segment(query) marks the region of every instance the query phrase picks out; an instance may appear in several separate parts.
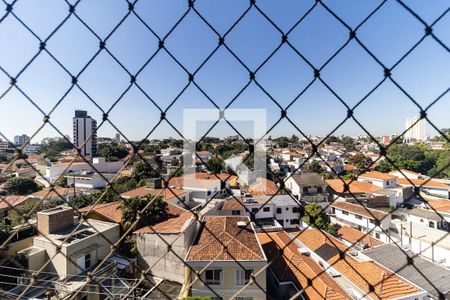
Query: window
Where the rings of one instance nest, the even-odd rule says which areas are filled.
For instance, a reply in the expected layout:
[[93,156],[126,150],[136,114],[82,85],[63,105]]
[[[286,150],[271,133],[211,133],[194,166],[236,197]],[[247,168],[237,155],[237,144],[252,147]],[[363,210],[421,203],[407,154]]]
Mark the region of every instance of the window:
[[299,213],[300,212],[300,208],[295,206],[295,207],[292,208],[293,213]]
[[435,225],[433,221],[429,221],[429,227],[434,228],[435,228]]
[[424,222],[424,220],[422,219],[420,219],[420,222]]
[[207,194],[208,196],[211,195],[211,191],[208,191]]
[[270,207],[263,207],[263,212],[270,212]]
[[85,255],[85,270],[89,269],[91,266],[91,254],[89,253]]
[[346,211],[342,211],[343,216],[344,215],[348,215],[348,212]]
[[318,193],[322,193],[322,187],[318,187],[317,190]]
[[242,285],[247,284],[250,280],[251,275],[253,272],[253,270],[249,270],[238,269],[235,273],[235,281],[236,285]]
[[218,269],[214,269],[216,270],[206,270],[205,273],[205,283],[211,285],[220,285],[221,283],[221,276],[222,270]]
[[375,237],[378,239],[380,239],[380,233],[376,232],[375,233]]
[[291,219],[290,222],[292,224],[299,224],[299,219]]
[[375,224],[375,221],[372,219],[371,219],[368,221],[372,224]]
[[286,211],[290,210],[288,209],[290,208],[286,207]]
[[251,211],[252,213],[256,214],[258,212],[258,208],[252,208]]
[[281,214],[282,213],[282,209],[281,208],[277,208],[276,211],[277,214]]
[[232,210],[232,215],[240,215],[240,210]]
[[362,220],[362,216],[358,215],[355,215],[355,218],[359,220]]

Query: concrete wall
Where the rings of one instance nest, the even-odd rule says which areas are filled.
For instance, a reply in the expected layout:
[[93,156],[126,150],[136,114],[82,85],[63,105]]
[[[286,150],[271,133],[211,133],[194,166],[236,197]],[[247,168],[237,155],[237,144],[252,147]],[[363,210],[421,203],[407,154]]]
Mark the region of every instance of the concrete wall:
[[[375,228],[374,230],[376,230],[380,231],[380,230],[375,224],[370,222],[369,218],[362,216],[362,219],[357,219],[355,214],[351,212],[348,212],[348,215],[345,215],[341,209],[335,208],[335,218],[332,219],[338,218],[355,225],[356,226],[362,226],[368,229]],[[391,220],[391,218],[388,214],[382,221],[381,220],[380,227],[385,230],[389,229]]]
[[[160,237],[156,234],[136,234],[136,238],[138,253],[138,264],[145,270],[151,267],[151,273],[156,276],[164,279],[182,284],[184,283],[184,265],[183,261],[191,244],[196,232],[196,223],[192,222],[181,235],[177,234],[160,234]],[[168,244],[172,244],[172,252],[167,253],[167,244],[160,238],[163,238]]]

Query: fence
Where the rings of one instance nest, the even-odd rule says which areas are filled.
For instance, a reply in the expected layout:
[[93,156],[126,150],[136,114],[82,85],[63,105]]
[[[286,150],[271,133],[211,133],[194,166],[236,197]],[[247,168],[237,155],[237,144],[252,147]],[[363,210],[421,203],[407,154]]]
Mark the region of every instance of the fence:
[[[386,145],[380,143],[357,115],[357,109],[384,85],[390,84],[413,105],[420,116],[408,129],[424,120],[449,143],[449,138],[432,120],[429,113],[430,109],[448,100],[449,83],[440,94],[425,105],[415,95],[404,88],[400,78],[396,78],[396,71],[422,44],[429,42],[444,52],[447,58],[450,51],[445,39],[434,31],[448,17],[450,8],[446,5],[430,22],[404,1],[381,1],[374,7],[369,7],[357,25],[350,25],[329,1],[312,1],[305,11],[296,15],[296,21],[288,28],[279,25],[282,18],[275,18],[264,6],[263,2],[252,0],[240,11],[234,11],[233,20],[226,30],[218,30],[214,21],[208,18],[197,1],[188,0],[179,16],[173,11],[166,16],[177,20],[161,34],[145,17],[146,11],[140,7],[142,1],[123,1],[124,9],[111,31],[100,34],[94,23],[89,24],[79,12],[93,3],[86,1],[65,1],[66,9],[64,18],[46,35],[39,34],[16,10],[22,1],[3,1],[4,12],[0,19],[0,29],[8,22],[14,21],[14,30],[27,32],[33,37],[36,48],[30,59],[12,71],[0,64],[2,80],[9,79],[9,85],[0,92],[0,106],[10,94],[15,93],[34,106],[42,118],[42,122],[30,138],[38,136],[43,129],[50,127],[69,143],[72,143],[53,120],[58,113],[58,109],[76,90],[101,112],[102,118],[97,127],[111,126],[133,147],[131,156],[113,178],[106,178],[91,161],[80,155],[83,147],[91,137],[77,148],[77,154],[67,165],[66,170],[81,159],[109,184],[91,207],[90,211],[107,201],[109,195],[114,194],[122,198],[112,183],[136,160],[140,160],[160,176],[163,184],[161,195],[167,192],[184,202],[168,182],[173,176],[163,176],[158,167],[146,160],[140,151],[146,141],[164,122],[184,140],[181,128],[174,121],[178,116],[168,116],[189,88],[194,88],[198,94],[218,111],[218,119],[196,144],[201,143],[221,119],[246,143],[251,152],[257,139],[250,141],[227,118],[227,110],[251,87],[255,88],[275,106],[269,111],[274,120],[265,136],[269,136],[282,123],[291,125],[310,147],[310,152],[297,169],[298,171],[316,157],[342,181],[343,191],[335,191],[337,195],[349,194],[356,204],[362,200],[349,189],[352,181],[344,181],[320,152],[326,140],[335,134],[347,121],[352,120],[378,147],[380,157],[365,167],[367,171],[382,158],[403,175],[404,173],[387,154],[390,147],[403,139],[407,129]],[[22,228],[33,226],[34,209],[22,216],[22,222],[8,233],[1,244],[3,273],[10,274],[2,277],[6,288],[11,280],[25,276],[26,280],[20,281],[15,289],[1,294],[4,299],[26,299],[33,296],[46,297],[58,296],[64,299],[101,299],[172,298],[177,296],[170,292],[170,283],[155,277],[152,268],[167,255],[171,255],[192,275],[183,287],[187,291],[201,283],[211,296],[223,297],[212,281],[206,281],[203,272],[224,254],[234,259],[230,249],[232,240],[216,237],[213,229],[203,225],[200,211],[214,201],[214,194],[209,200],[189,212],[203,232],[208,232],[212,243],[220,243],[224,248],[202,268],[194,268],[173,249],[183,232],[171,239],[149,225],[149,232],[158,236],[160,245],[166,248],[163,254],[154,264],[144,268],[136,260],[123,257],[134,269],[134,277],[115,283],[103,270],[110,267],[115,255],[139,222],[159,199],[155,196],[138,212],[134,221],[123,228],[121,236],[114,240],[106,229],[99,230],[96,221],[85,217],[87,212],[74,207],[75,214],[81,219],[64,235],[56,238],[50,234],[39,235],[42,242],[51,244],[55,247],[42,267],[32,272],[18,256],[7,255],[8,249]],[[422,31],[416,32],[417,38],[405,51],[389,64],[377,55],[359,34],[373,19],[381,15],[387,5],[396,5],[399,12],[408,15]],[[349,47],[359,47],[366,59],[375,64],[381,76],[353,106],[326,79],[327,68]],[[312,88],[319,83],[346,112],[346,116],[321,140],[316,143],[296,121],[297,115],[290,113]],[[397,275],[386,271],[382,277],[374,280],[347,262],[346,254],[353,253],[353,247],[372,233],[373,228],[344,249],[334,239],[326,235],[327,243],[339,250],[339,257],[331,264],[323,264],[322,269],[313,275],[307,274],[298,261],[287,262],[296,273],[307,279],[290,298],[300,298],[311,291],[324,299],[332,295],[325,294],[316,283],[335,269],[337,264],[346,263],[368,289],[359,291],[359,297],[384,298],[390,297],[381,293],[381,287]],[[59,274],[47,271],[51,264],[58,263],[61,255],[75,266],[81,265],[75,258],[62,252],[63,245],[77,238],[81,229],[90,231],[111,244],[110,252],[99,262],[77,277],[76,284],[68,277],[53,285]],[[306,44],[299,46],[290,37],[308,23],[308,18],[319,9],[349,36],[320,64],[312,61],[304,52],[317,51]],[[304,86],[288,101],[277,96],[259,78],[260,74],[284,48],[294,52],[292,64],[298,61],[305,65],[310,75]],[[214,64],[214,58],[221,51],[226,52],[248,77],[226,105],[216,103],[217,96],[210,95],[207,87],[196,79],[208,65]],[[58,67],[72,82],[51,109],[42,108],[42,99],[27,93],[27,83],[26,72],[43,54]],[[152,105],[159,115],[159,120],[148,133],[135,142],[112,120],[111,115],[120,111],[120,104],[132,88],[140,91],[142,97]],[[259,64],[249,64],[228,42],[252,13],[260,17],[279,39],[273,49],[263,49],[266,53]],[[145,83],[139,82],[140,75],[161,55],[167,56],[186,75],[185,83],[165,107],[146,91]],[[98,48],[76,72],[69,68],[49,46],[57,34],[71,22],[75,22],[76,29],[85,31],[98,42]],[[126,78],[123,91],[107,106],[101,104],[83,85],[83,77],[94,65],[102,54],[113,60]],[[171,38],[187,18],[195,18],[202,28],[214,37],[215,44],[194,69],[191,61],[181,59],[174,53],[180,50],[168,47]],[[127,67],[127,58],[122,58],[110,49],[113,39],[130,19],[142,26],[148,36],[141,39],[144,45],[148,39],[156,47],[135,72]],[[249,276],[241,287],[232,292],[232,297],[246,297],[246,289],[260,290],[265,295],[269,289],[260,283],[259,276],[266,276],[284,254],[307,230],[289,235],[282,248],[270,253],[264,266]],[[19,160],[41,175],[41,171],[22,153],[29,141],[23,146],[14,146],[16,157],[7,164],[1,174],[7,174]],[[233,195],[243,209],[252,217],[270,203],[277,193],[290,195],[283,183],[286,179],[268,170],[279,185],[276,194],[270,196],[257,211],[251,211]],[[419,185],[407,178],[414,187],[414,193],[409,198],[416,197],[427,204],[419,189],[450,166],[448,160],[442,167]],[[35,206],[36,211],[53,192],[65,201],[67,195],[62,195],[52,182],[47,182],[51,189]],[[423,275],[424,280],[435,290],[434,297],[444,299],[446,291],[440,290],[436,281]],[[373,211],[362,205],[366,213],[380,225],[384,219],[396,212],[395,208],[382,218],[375,216]],[[23,214],[2,196],[2,202],[7,209]],[[415,265],[416,260],[411,258],[405,266],[412,266],[422,275],[424,270]],[[248,265],[237,259],[238,268],[248,271]],[[197,159],[211,171],[209,163],[197,154]],[[263,225],[255,223],[260,235],[265,233]],[[236,235],[244,234],[249,225],[249,221]],[[267,233],[266,238],[276,244],[275,236]],[[0,137],[12,144],[1,128]],[[225,185],[228,179],[214,174]],[[328,211],[332,201],[321,209]],[[287,84],[297,85],[293,77]],[[119,40],[118,44],[127,44],[126,40]],[[443,219],[441,212],[431,209]],[[220,83],[220,76],[215,75],[215,80]],[[315,222],[314,216],[310,215],[311,223]],[[406,253],[405,249],[398,246],[402,253]],[[335,286],[330,283],[328,292]],[[257,48],[253,53],[261,55]],[[34,255],[32,247],[28,255]],[[253,158],[250,153],[245,160]],[[3,57],[3,61],[14,57]],[[299,201],[291,195],[292,200]]]

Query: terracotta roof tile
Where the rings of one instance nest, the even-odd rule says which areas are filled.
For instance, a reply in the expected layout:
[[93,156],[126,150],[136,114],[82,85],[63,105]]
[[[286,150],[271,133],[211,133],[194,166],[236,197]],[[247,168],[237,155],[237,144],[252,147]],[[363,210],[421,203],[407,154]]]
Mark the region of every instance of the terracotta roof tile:
[[435,188],[449,189],[449,186],[445,184],[436,181],[430,180],[428,181],[420,179],[410,179],[402,178],[398,178],[397,177],[396,182],[401,185],[405,185],[412,186],[411,182],[416,186],[432,187]]
[[30,200],[29,196],[11,195],[7,196],[1,196],[0,199],[0,210],[9,209],[12,207],[16,207],[20,205],[25,203],[29,198]]
[[[225,260],[265,260],[264,254],[260,246],[253,228],[248,217],[220,216],[205,216],[203,226],[200,230],[198,240],[192,247],[188,255],[187,260],[196,261]],[[248,223],[244,229],[238,228],[237,223],[239,220]],[[228,250],[223,249],[225,244]]]
[[153,189],[146,187],[141,187],[139,188],[122,193],[121,196],[125,198],[138,197],[142,197],[152,195],[157,196],[161,196],[167,201],[177,197],[179,197],[189,192],[181,189],[172,188],[170,189],[166,188],[162,189]]
[[274,182],[265,178],[261,177],[260,177],[256,179],[256,182],[248,187],[248,192],[252,194],[253,195],[272,195],[276,194],[279,188],[278,187]]
[[346,226],[342,226],[337,232],[340,238],[345,240],[353,244],[357,242],[357,241],[361,241],[367,245],[372,248],[372,247],[384,244],[384,243],[374,238],[369,235],[362,232],[354,228]]
[[380,171],[374,171],[370,172],[364,173],[358,176],[361,178],[368,178],[378,180],[391,180],[396,178],[396,176],[391,175],[391,174],[379,172]]
[[[422,291],[404,279],[372,261],[360,261],[347,254],[341,259],[338,250],[345,250],[347,247],[337,239],[316,229],[307,230],[298,235],[297,239],[312,251],[320,255],[324,259],[346,278],[373,299],[394,299],[413,295]],[[372,292],[369,285],[374,287]],[[325,256],[323,252],[327,249]]]
[[[381,190],[384,189],[368,182],[356,181],[357,180],[353,181],[346,181],[349,185],[349,192],[357,194],[358,193],[373,193]],[[344,184],[342,180],[340,179],[332,179],[328,180],[325,180],[328,185],[337,193],[344,193]]]
[[65,197],[69,195],[73,195],[74,193],[74,189],[72,188],[68,188],[56,186],[51,191],[51,188],[45,188],[32,194],[33,197],[41,199],[45,198],[48,199],[56,197],[61,197],[59,196]]
[[[345,292],[324,270],[321,266],[320,266],[308,256],[302,255],[298,252],[295,243],[291,243],[286,248],[286,245],[292,240],[286,232],[272,232],[270,233],[258,233],[258,237],[266,254],[271,267],[280,281],[294,282],[298,289],[305,288],[305,293],[309,299],[351,299]],[[279,249],[284,249],[282,257],[279,254]],[[312,280],[312,285],[307,283]]]
[[177,234],[183,231],[184,228],[187,221],[191,219],[193,214],[190,212],[172,204],[168,202],[168,219],[151,226],[147,226],[137,230],[135,233],[144,234],[149,233],[151,234],[156,232],[160,234]]
[[340,209],[354,213],[372,219],[374,219],[374,217],[379,220],[383,219],[388,213],[378,210],[370,208],[365,207],[361,205],[347,202],[335,202],[330,206]]
[[122,219],[122,215],[123,215],[121,210],[119,207],[121,202],[117,201],[115,202],[98,204],[89,206],[79,209],[80,212],[83,213],[93,212],[100,215],[105,218],[111,221],[111,222],[120,223]]
[[428,200],[427,203],[429,206],[439,212],[450,213],[450,200]]

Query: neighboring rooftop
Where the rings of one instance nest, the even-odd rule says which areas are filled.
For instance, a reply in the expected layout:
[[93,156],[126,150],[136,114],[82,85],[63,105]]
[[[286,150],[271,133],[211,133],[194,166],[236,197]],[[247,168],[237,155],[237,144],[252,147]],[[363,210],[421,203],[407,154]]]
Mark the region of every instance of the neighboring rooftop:
[[0,210],[7,210],[11,209],[12,206],[13,208],[23,204],[29,199],[30,199],[29,196],[14,195],[10,195],[8,196],[0,196]]
[[[408,251],[401,249],[396,244],[388,244],[366,250],[363,253],[391,271],[403,277],[432,294],[437,299],[439,299],[439,293],[446,295],[445,299],[449,298],[450,284],[450,270],[422,258]],[[408,260],[412,258],[413,264],[409,264]]]
[[[342,226],[338,231],[337,233],[340,238],[352,244],[363,244],[370,248],[381,245],[384,243],[374,238],[368,234],[360,231],[354,228],[347,226]],[[365,248],[364,246],[360,248]]]
[[389,215],[389,214],[380,210],[372,209],[358,204],[354,204],[347,202],[334,202],[331,206],[336,208],[354,213],[368,218],[373,219],[375,218],[379,220],[383,219],[385,216]]
[[[285,232],[273,232],[269,233],[258,233],[258,238],[268,259],[271,268],[279,281],[284,283],[291,282],[300,290],[304,288],[304,292],[309,299],[351,299],[339,285],[325,272],[323,268],[307,255],[303,255],[299,253],[298,248],[295,243],[291,243],[287,246],[290,241],[289,235]],[[280,249],[284,249],[281,256],[280,255]]]
[[255,183],[254,183],[248,187],[248,192],[252,194],[253,195],[273,195],[277,193],[279,188],[278,187],[274,182],[265,178],[261,177],[260,177],[258,178],[257,178]]
[[66,197],[74,194],[74,189],[72,188],[68,188],[56,186],[52,188],[45,188],[32,194],[33,197],[41,199],[45,198],[48,199],[62,197]]
[[154,233],[163,234],[177,234],[183,231],[192,218],[194,214],[189,211],[183,209],[168,202],[168,219],[162,221],[158,223],[151,226],[146,226],[135,231],[135,233],[142,234]]
[[399,276],[378,264],[372,261],[360,260],[352,256],[348,252],[340,259],[340,253],[348,250],[346,246],[336,238],[322,232],[316,229],[304,230],[300,235],[295,239],[318,255],[357,287],[366,295],[373,299],[395,299],[409,296],[413,298],[423,291],[400,276]]
[[378,171],[374,171],[370,172],[364,173],[358,176],[360,178],[367,178],[377,180],[391,180],[396,179],[396,176],[387,173],[383,173]]
[[[221,261],[260,260],[266,260],[264,253],[258,241],[253,227],[248,217],[222,216],[206,216],[203,221],[202,225],[197,235],[196,241],[191,248],[187,256],[187,261],[206,261],[217,260]],[[243,227],[238,227],[238,222],[243,222],[247,225]],[[228,246],[225,251],[224,245]]]
[[165,200],[167,201],[177,197],[180,197],[187,193],[188,193],[188,191],[181,189],[176,188],[172,188],[154,189],[147,187],[143,186],[145,187],[140,187],[133,190],[128,191],[121,194],[122,197],[127,198],[135,197],[156,196],[160,196]]
[[432,188],[438,188],[442,189],[449,190],[449,186],[445,184],[432,180],[426,181],[428,180],[416,179],[396,178],[396,182],[401,185],[410,185],[427,187]]
[[413,209],[406,210],[407,215],[411,215],[423,218],[430,220],[433,220],[438,221],[443,219],[444,218],[434,211],[430,209],[413,208]]
[[349,191],[345,191],[344,186],[344,181],[340,179],[328,179],[330,180],[325,180],[328,185],[337,193],[351,193],[355,194],[366,193],[370,194],[371,193],[377,192],[384,189],[380,187],[375,185],[368,182],[359,181],[353,180],[355,181],[346,181],[349,187]]
[[323,187],[327,185],[325,181],[321,178],[321,176],[315,173],[305,173],[303,174],[294,174],[290,177],[300,186],[319,186]]

